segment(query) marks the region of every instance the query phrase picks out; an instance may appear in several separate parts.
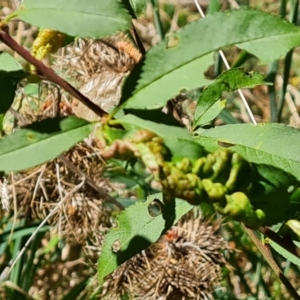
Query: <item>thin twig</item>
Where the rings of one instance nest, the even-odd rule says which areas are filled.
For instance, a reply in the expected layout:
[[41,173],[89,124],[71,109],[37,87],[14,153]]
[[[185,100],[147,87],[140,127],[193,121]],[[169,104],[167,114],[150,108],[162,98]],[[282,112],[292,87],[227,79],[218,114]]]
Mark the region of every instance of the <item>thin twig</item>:
[[85,105],[94,112],[101,117],[106,116],[107,113],[81,93],[74,87],[62,78],[55,73],[52,69],[48,67],[41,61],[32,56],[30,52],[20,45],[9,35],[8,31],[8,27],[1,26],[0,29],[0,40],[16,52],[27,61],[31,64],[35,66],[41,76],[47,79],[56,84],[83,103]]
[[45,164],[39,169],[40,171],[40,173],[36,181],[35,187],[34,188],[32,197],[30,205],[31,207],[35,199],[38,188],[40,186],[40,182],[44,173],[46,169],[46,164]]
[[16,192],[14,184],[14,172],[11,172],[12,191],[13,198],[14,212],[15,212],[13,218],[13,223],[12,227],[8,241],[8,243],[10,243],[12,239],[12,236],[14,231],[15,225],[17,222],[17,215],[18,217],[17,208],[17,201]]
[[56,168],[57,183],[58,185],[58,190],[61,200],[63,197],[63,189],[61,185],[60,174],[59,166],[58,163],[55,164]]
[[12,182],[9,186],[9,188],[17,185],[23,182],[36,175],[38,173],[42,171],[40,170],[44,167],[43,166],[39,168],[27,176],[15,182]]
[[[60,172],[59,168],[58,163],[55,164],[56,168],[56,175],[57,179],[58,189],[59,196],[62,202],[63,197],[62,193],[62,189],[60,177]],[[59,219],[57,228],[58,236],[61,240],[62,232],[62,226],[61,222],[62,218],[62,210],[59,210]],[[69,196],[71,197],[74,195],[70,193],[69,192]],[[62,206],[62,208],[63,210],[65,206]]]
[[146,52],[146,51],[140,38],[135,27],[134,22],[132,24],[132,37],[133,37],[138,48],[143,58],[145,56]]
[[300,106],[300,96],[299,92],[297,88],[290,84],[288,86],[288,91],[293,97],[293,99],[294,105],[299,106]]
[[[291,115],[294,120],[291,125],[299,127],[300,123],[300,119],[298,111],[296,105],[297,102],[299,103],[299,101],[297,101],[293,102],[292,96],[292,94],[295,99],[297,99],[297,96],[299,100],[299,93],[297,89],[292,86],[293,85],[288,84],[286,89],[287,91],[285,95],[285,99],[289,109],[291,113]],[[277,79],[281,86],[282,89],[283,83],[283,78],[280,76],[278,76]]]
[[300,123],[300,120],[298,111],[296,106],[292,98],[291,94],[289,90],[289,84],[287,87],[287,91],[285,95],[285,99],[289,109],[291,113],[291,118],[292,122],[290,122],[291,125],[299,127]]
[[94,181],[87,175],[80,170],[70,161],[63,155],[62,154],[59,158],[72,172],[79,176],[83,178],[85,178],[86,183],[96,191],[98,192],[99,196],[106,200],[106,201],[111,203],[115,205],[119,210],[124,210],[124,206],[112,197],[102,189],[96,185]]

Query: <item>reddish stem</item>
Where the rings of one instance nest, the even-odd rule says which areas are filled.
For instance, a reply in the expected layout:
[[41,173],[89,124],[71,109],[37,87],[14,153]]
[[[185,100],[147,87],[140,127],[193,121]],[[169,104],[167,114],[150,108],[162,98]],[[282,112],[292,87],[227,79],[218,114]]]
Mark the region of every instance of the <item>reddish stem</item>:
[[70,94],[80,101],[94,112],[101,117],[106,116],[107,113],[81,93],[74,87],[62,78],[56,74],[53,70],[45,65],[42,61],[38,60],[33,56],[32,56],[30,52],[20,45],[9,35],[8,31],[8,27],[3,25],[0,28],[0,40],[16,52],[27,61],[31,64],[35,66],[38,71],[38,74],[61,87]]

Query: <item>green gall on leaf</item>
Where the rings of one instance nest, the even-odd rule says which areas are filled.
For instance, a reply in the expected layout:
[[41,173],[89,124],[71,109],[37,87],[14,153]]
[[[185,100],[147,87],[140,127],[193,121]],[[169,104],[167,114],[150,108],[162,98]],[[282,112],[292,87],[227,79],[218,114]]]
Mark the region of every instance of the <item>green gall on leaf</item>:
[[214,205],[217,211],[225,215],[232,217],[237,221],[241,221],[247,226],[251,228],[256,228],[264,224],[265,217],[265,213],[260,209],[256,209],[252,206],[250,201],[244,193],[240,192],[233,193],[235,194],[225,196],[226,200],[226,204],[223,208],[218,202]]
[[166,37],[167,49],[170,48],[174,48],[178,46],[180,40],[178,36],[174,34],[171,34]]

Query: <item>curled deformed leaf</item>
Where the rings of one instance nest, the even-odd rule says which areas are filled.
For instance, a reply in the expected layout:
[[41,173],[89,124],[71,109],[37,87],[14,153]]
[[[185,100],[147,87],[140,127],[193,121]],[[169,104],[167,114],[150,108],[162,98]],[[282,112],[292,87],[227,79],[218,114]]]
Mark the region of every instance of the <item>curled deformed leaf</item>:
[[170,150],[173,156],[173,160],[180,159],[187,157],[196,159],[206,153],[203,148],[198,144],[194,142],[191,135],[188,130],[184,128],[157,123],[139,118],[133,115],[128,114],[118,120],[125,128],[129,130],[135,128],[141,128],[146,129],[154,133],[159,136],[163,139],[165,144]]

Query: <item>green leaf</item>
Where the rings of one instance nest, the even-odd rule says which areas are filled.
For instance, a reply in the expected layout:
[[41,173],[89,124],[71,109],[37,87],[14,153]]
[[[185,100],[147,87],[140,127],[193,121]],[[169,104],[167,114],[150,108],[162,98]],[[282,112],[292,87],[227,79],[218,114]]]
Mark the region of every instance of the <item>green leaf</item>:
[[12,56],[7,53],[2,53],[0,56],[0,114],[5,114],[12,104],[15,97],[15,92],[17,88],[18,82],[26,76],[23,70],[21,65]]
[[[4,242],[4,241],[7,242],[11,239],[18,239],[30,236],[34,233],[39,225],[40,224],[34,223],[33,224],[24,226],[20,226],[19,228],[15,228],[15,229],[12,234],[12,231],[10,227],[9,230],[5,230],[0,236],[1,241]],[[45,225],[39,229],[39,232],[46,232],[50,230],[50,226]]]
[[268,243],[270,244],[273,249],[285,258],[294,264],[298,266],[300,266],[300,258],[298,257],[294,254],[290,252],[284,248],[283,247],[272,240],[268,239]]
[[[172,209],[163,211],[165,213],[154,217],[149,214],[149,206],[155,199],[162,200],[162,194],[160,193],[149,196],[146,202],[143,203],[139,202],[129,207],[125,210],[121,212],[116,221],[116,227],[111,228],[110,232],[106,236],[98,262],[98,269],[100,282],[103,282],[103,278],[115,270],[120,265],[159,239],[161,235],[180,219],[184,215],[194,207],[181,199],[176,199],[175,210],[175,217]],[[116,241],[120,248],[117,252],[113,252],[112,248]],[[166,222],[171,220],[170,226],[166,227]]]
[[114,34],[119,31],[124,31],[130,28],[131,22],[129,15],[118,0],[102,1],[97,0],[75,1],[54,0],[50,1],[46,0],[24,0],[21,6],[17,12],[18,17],[24,21],[39,27],[54,29],[72,36],[99,38]]
[[130,198],[119,198],[116,200],[124,206],[124,208],[126,208],[136,203],[136,200],[134,200]]
[[225,147],[237,152],[250,162],[261,164],[271,165],[291,174],[300,180],[300,159],[299,155],[300,143],[300,130],[296,128],[277,123],[267,124],[262,123],[256,126],[251,124],[240,124],[226,125],[203,131],[203,129],[200,135],[195,137],[195,141],[205,147],[208,152],[213,152],[220,148]]
[[[208,84],[211,82],[203,77],[203,73],[212,62],[213,60],[213,55],[209,54],[189,63],[185,62],[180,66],[176,67],[177,63],[170,61],[173,56],[170,56],[170,60],[166,57],[159,57],[165,52],[163,48],[161,43],[153,48],[146,54],[146,58],[141,78],[132,95],[125,103],[125,108],[144,109],[155,109],[163,107],[167,102],[169,100],[183,90],[188,90]],[[154,52],[158,47],[160,48],[160,52]],[[168,65],[170,70],[165,70]],[[156,71],[153,70],[160,70],[160,74]],[[164,43],[163,47],[166,47],[165,41]],[[159,62],[159,67],[157,67],[157,62]],[[182,61],[184,57],[179,60]],[[157,74],[156,78],[153,77]],[[177,59],[176,57],[172,59]]]
[[48,119],[31,125],[23,129],[18,129],[13,133],[0,139],[0,170],[5,171],[15,171],[29,168],[43,163],[59,155],[89,135],[92,130],[93,125],[84,120],[73,117],[68,117],[66,118],[60,118]]
[[[231,69],[224,72],[211,84],[202,92],[199,98],[198,105],[196,109],[194,126],[198,126],[205,123],[203,119],[203,115],[210,109],[212,105],[222,97],[222,92],[232,92],[235,90],[242,88],[252,88],[258,85],[267,84],[272,84],[267,82],[265,76],[257,72],[246,72],[241,69]],[[205,120],[207,120],[207,115]]]
[[239,120],[239,119],[235,117],[225,108],[226,109],[222,110],[219,117],[227,124],[240,124],[243,122]]
[[10,72],[14,72],[23,71],[22,65],[8,53],[5,52],[0,54],[0,70],[3,71]]
[[[204,125],[215,119],[225,107],[227,102],[227,100],[225,99],[223,100],[219,100],[217,101],[204,112],[203,113],[199,119],[195,122],[194,126],[199,126]],[[198,106],[196,112],[198,111],[200,111],[200,106]],[[199,107],[199,110],[198,109]]]
[[148,1],[149,0],[129,0],[132,7],[134,11],[136,16],[139,16],[145,13],[147,7]]
[[203,73],[206,69],[208,64],[212,62],[212,54],[224,46],[235,45],[255,55],[260,59],[264,61],[272,61],[300,44],[300,33],[298,27],[272,14],[250,9],[240,9],[231,11],[215,13],[185,26],[170,37],[161,42],[150,50],[146,55],[143,67],[143,72],[132,94],[124,105],[128,108],[143,109],[151,109],[164,106],[168,100],[177,95],[180,91],[184,89],[188,90],[205,85],[209,82],[204,79]]
[[[278,224],[277,229],[277,234],[278,234],[284,238],[293,241],[294,244],[299,248],[300,248],[300,221],[297,219],[289,219],[289,220],[282,224]],[[298,187],[298,191],[297,192],[299,196],[300,189]]]
[[180,159],[185,157],[189,157],[191,159],[197,159],[202,156],[203,156],[205,151],[198,144],[194,142],[191,135],[187,129],[179,127],[164,125],[166,124],[157,123],[146,120],[141,119],[133,115],[128,114],[121,118],[116,121],[121,124],[127,129],[129,130],[137,128],[141,128],[146,129],[153,132],[164,140],[165,144],[170,150],[173,156],[173,159]]
[[1,71],[0,69],[0,114],[6,113],[12,104],[15,97],[15,92],[17,88],[17,86],[19,82],[23,77],[24,72],[9,72]]
[[[263,210],[265,214],[265,218],[264,225],[272,225],[285,220],[295,217],[300,208],[300,203],[292,200],[293,191],[298,182],[294,177],[280,169],[270,165],[261,164],[257,164],[253,167],[256,171],[252,175],[252,180],[251,191],[247,194],[253,206],[257,209]],[[244,175],[249,177],[249,174]]]
[[39,84],[35,83],[28,83],[24,88],[24,92],[27,96],[31,96],[38,95],[39,93]]
[[2,132],[4,125],[4,121],[5,113],[1,113],[3,114],[0,114],[0,133],[1,131],[0,136],[2,136]]

